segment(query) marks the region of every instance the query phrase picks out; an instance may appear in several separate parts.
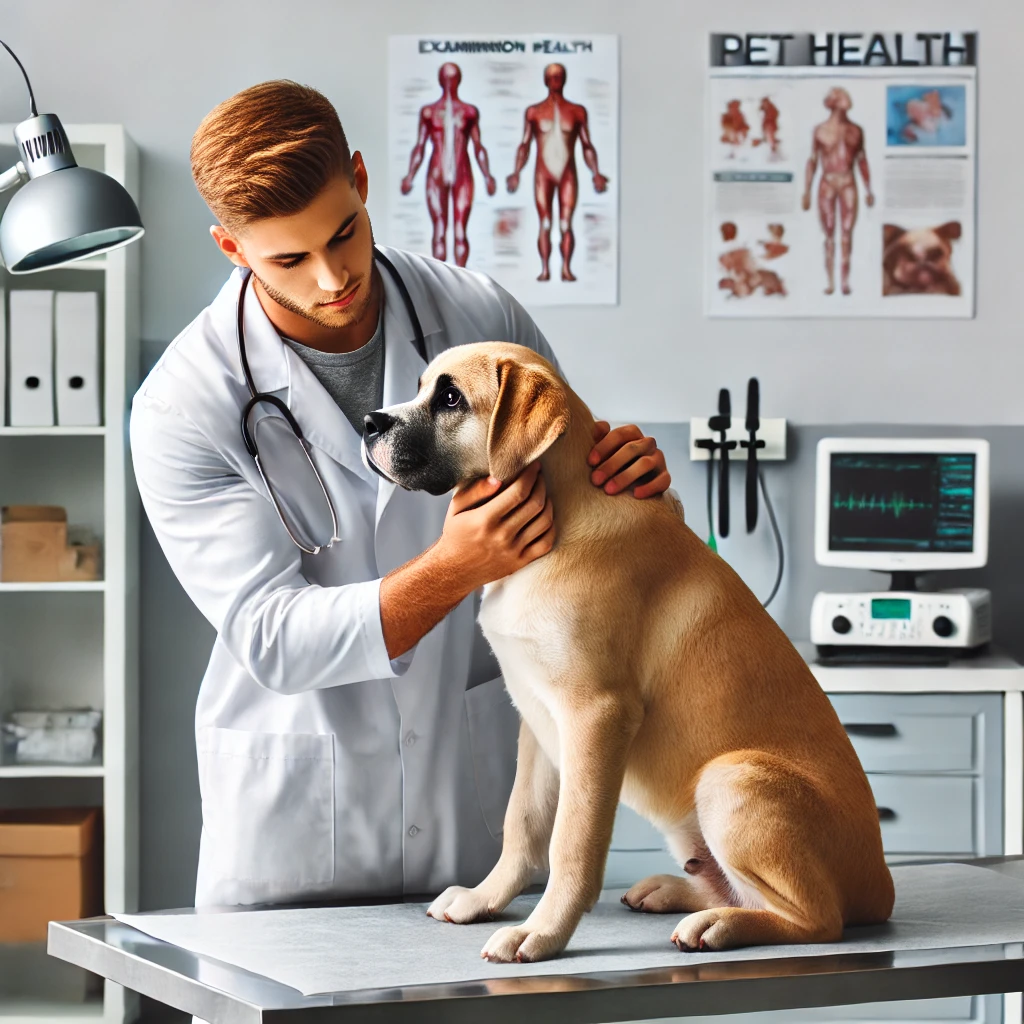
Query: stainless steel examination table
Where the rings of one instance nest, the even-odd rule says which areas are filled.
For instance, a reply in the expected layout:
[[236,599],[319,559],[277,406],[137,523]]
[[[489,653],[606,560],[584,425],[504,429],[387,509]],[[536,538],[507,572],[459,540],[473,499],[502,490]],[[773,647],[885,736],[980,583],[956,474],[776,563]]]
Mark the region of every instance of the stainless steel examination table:
[[[1024,945],[1020,942],[863,954],[846,954],[694,964],[692,958],[676,967],[602,974],[565,974],[345,992],[332,995],[304,996],[292,988],[159,941],[108,917],[69,923],[50,923],[48,952],[135,991],[216,1024],[257,1024],[264,1021],[316,1024],[387,1021],[516,1022],[607,1022],[842,1005],[857,1003],[1013,992],[1024,990]],[[1024,856],[970,861],[975,865],[1024,882]],[[330,905],[368,905],[365,901]]]

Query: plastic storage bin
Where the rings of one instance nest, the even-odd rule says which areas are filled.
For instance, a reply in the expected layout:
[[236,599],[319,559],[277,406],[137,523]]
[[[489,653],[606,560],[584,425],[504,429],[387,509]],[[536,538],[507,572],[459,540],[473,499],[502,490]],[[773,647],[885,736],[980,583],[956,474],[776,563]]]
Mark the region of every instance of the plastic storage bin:
[[9,713],[3,725],[4,761],[17,764],[92,764],[97,762],[100,749],[100,727],[103,713],[96,710],[83,709],[60,711],[24,711]]

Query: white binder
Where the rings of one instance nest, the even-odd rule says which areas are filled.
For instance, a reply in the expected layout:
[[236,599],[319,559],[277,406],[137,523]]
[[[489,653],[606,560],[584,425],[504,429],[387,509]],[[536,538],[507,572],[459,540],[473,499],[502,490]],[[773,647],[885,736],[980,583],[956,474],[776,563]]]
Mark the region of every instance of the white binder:
[[100,380],[98,294],[94,292],[57,292],[55,302],[55,340],[56,362],[55,386],[58,424],[62,426],[100,426]]
[[0,289],[0,428],[7,423],[7,397],[6,376],[7,354],[6,350],[7,324],[6,293],[4,289]]
[[12,426],[54,426],[53,375],[53,307],[54,291],[47,290],[12,289],[10,293],[10,422]]

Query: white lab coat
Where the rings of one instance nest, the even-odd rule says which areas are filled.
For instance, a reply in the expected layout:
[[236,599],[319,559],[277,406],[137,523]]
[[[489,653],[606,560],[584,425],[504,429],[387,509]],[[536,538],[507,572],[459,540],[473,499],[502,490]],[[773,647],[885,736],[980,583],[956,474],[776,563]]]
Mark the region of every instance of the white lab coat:
[[[475,627],[476,596],[461,603],[406,656],[390,662],[384,643],[379,610],[379,580],[439,538],[449,498],[405,491],[375,476],[361,463],[359,435],[301,359],[282,342],[253,293],[245,304],[246,348],[256,388],[282,397],[300,424],[338,512],[341,542],[316,556],[305,556],[287,537],[240,434],[240,411],[249,397],[239,363],[234,327],[240,275],[236,269],[215,299],[170,345],[134,397],[130,429],[133,460],[144,506],[163,551],[185,590],[218,633],[197,702],[196,733],[203,814],[196,905],[245,904],[347,896],[437,892],[450,884],[475,885],[499,856],[504,812],[514,775],[518,722],[493,659]],[[509,340],[554,357],[536,325],[512,297],[486,277],[401,251],[386,249],[412,295],[431,358],[449,346],[483,340]],[[424,364],[412,344],[414,332],[396,285],[381,267],[385,296],[384,406],[412,399]]]

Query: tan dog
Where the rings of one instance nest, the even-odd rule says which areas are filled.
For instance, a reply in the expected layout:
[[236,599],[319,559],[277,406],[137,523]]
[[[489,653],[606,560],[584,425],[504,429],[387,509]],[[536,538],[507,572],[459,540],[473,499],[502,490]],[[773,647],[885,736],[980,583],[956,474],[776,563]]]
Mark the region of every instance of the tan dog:
[[587,463],[594,421],[589,411],[542,357],[517,345],[487,343],[453,348],[427,366],[415,401],[390,408],[391,424],[364,449],[370,465],[398,483],[439,493],[489,473],[506,482],[539,456],[559,530],[553,552],[485,589],[480,620],[522,719],[516,777],[505,819],[502,855],[488,877],[473,889],[451,887],[431,905],[430,916],[459,924],[485,919],[504,909],[540,868],[551,866],[545,893],[525,923],[496,930],[481,953],[492,961],[539,961],[561,951],[599,894],[619,798],[661,829],[685,876],[657,876],[636,884],[622,899],[636,911],[684,914],[671,937],[682,950],[717,950],[752,944],[822,942],[840,939],[844,925],[885,922],[891,912],[895,893],[883,856],[876,806],[861,766],[831,705],[800,656],[736,574],[685,525],[677,501],[611,497],[590,484]]

